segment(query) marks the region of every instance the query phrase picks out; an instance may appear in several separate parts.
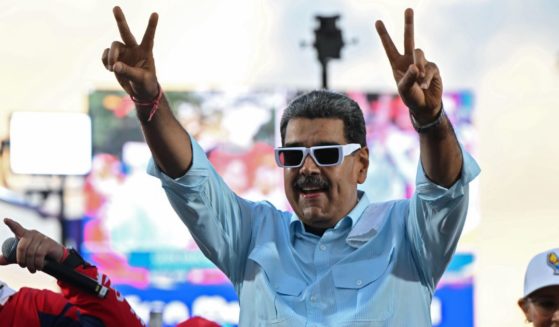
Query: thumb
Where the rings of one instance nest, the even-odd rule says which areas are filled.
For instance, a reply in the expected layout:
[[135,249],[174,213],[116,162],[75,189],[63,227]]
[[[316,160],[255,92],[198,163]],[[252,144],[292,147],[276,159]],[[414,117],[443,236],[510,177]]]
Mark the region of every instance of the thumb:
[[27,230],[23,227],[17,222],[9,218],[4,218],[4,222],[10,229],[19,240],[23,236],[26,231]]
[[408,67],[408,69],[406,72],[398,82],[398,88],[401,94],[404,93],[404,94],[409,92],[409,91],[417,80],[419,75],[419,71],[418,67],[414,64],[413,64]]
[[125,64],[121,62],[116,62],[113,67],[113,71],[120,77],[122,77],[126,78],[130,80],[134,83],[142,83],[144,79],[144,70],[141,68],[133,67]]

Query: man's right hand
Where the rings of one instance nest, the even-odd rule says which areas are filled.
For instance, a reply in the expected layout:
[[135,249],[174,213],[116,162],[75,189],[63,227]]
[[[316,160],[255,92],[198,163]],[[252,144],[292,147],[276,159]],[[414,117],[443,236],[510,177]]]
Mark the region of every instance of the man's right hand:
[[148,102],[152,101],[157,97],[159,90],[152,49],[153,49],[154,37],[158,20],[158,13],[151,14],[145,33],[140,44],[137,43],[135,38],[131,33],[124,15],[120,7],[116,6],[113,11],[121,37],[123,42],[115,41],[112,43],[110,48],[105,49],[102,55],[102,61],[107,70],[114,72],[117,80],[122,87],[129,95],[142,102]]
[[[174,116],[165,97],[159,88],[153,55],[154,37],[158,20],[158,13],[152,13],[142,40],[139,45],[130,31],[122,10],[117,6],[113,10],[122,41],[114,41],[110,48],[105,49],[102,56],[102,62],[108,70],[114,72],[117,80],[122,87],[133,99],[137,106],[144,106],[151,110],[137,110],[144,136],[157,165],[164,173],[173,178],[181,176],[187,171],[191,164],[192,158],[190,139],[187,133]],[[154,109],[158,111],[154,120],[149,121]]]

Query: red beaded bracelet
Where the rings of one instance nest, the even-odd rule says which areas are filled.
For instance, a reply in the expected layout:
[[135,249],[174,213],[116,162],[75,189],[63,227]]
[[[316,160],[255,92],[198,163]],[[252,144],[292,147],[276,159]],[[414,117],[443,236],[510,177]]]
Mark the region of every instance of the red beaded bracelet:
[[131,96],[132,101],[139,107],[141,106],[146,107],[150,107],[151,109],[149,113],[147,121],[150,122],[157,110],[158,110],[160,102],[162,98],[163,92],[161,87],[158,83],[158,93],[154,100],[150,102],[143,102],[133,96]]

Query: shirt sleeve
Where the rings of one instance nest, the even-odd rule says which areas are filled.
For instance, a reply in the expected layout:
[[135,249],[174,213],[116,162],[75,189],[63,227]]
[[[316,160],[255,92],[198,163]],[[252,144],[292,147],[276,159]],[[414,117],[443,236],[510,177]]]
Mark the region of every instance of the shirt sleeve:
[[108,289],[106,296],[101,298],[84,291],[80,288],[58,280],[58,284],[61,289],[63,297],[79,310],[79,320],[82,326],[146,326],[136,314],[124,297],[117,291],[112,288],[110,279],[106,275],[98,272],[97,267],[87,264],[77,266],[74,270],[79,273],[96,280]]
[[242,279],[242,268],[245,264],[252,233],[252,226],[257,204],[240,198],[228,187],[212,166],[203,150],[195,140],[191,137],[193,156],[192,166],[185,175],[175,179],[170,178],[159,169],[152,159],[148,167],[148,173],[160,179],[163,187],[172,206],[191,233],[204,255],[209,259],[229,277],[234,284]]
[[406,224],[406,232],[412,248],[412,254],[420,275],[432,293],[435,291],[436,285],[441,277],[455,250],[467,216],[469,197],[469,183],[480,173],[480,168],[470,154],[462,148],[463,158],[462,172],[459,180],[449,188],[442,187],[427,179],[420,161],[417,173],[416,182],[416,191],[409,203],[409,212]]
[[33,288],[22,287],[19,291],[11,294],[7,302],[0,305],[0,325],[5,326],[63,326],[78,325],[79,319],[79,313],[77,309],[69,303],[61,294],[53,292],[49,290],[41,290]]

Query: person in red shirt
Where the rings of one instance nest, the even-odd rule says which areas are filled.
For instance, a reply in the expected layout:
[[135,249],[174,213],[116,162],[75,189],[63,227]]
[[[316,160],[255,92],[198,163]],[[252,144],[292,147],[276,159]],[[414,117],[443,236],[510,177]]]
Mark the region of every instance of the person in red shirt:
[[[36,230],[28,230],[12,219],[5,218],[4,222],[15,235],[18,240],[16,251],[16,261],[22,268],[26,268],[32,273],[43,269],[46,257],[69,267],[75,271],[93,279],[106,287],[108,291],[104,298],[100,298],[75,286],[59,280],[58,284],[62,293],[23,287],[18,291],[11,290],[8,285],[0,281],[0,322],[1,326],[31,327],[35,326],[46,327],[68,327],[81,326],[88,327],[113,326],[124,327],[145,326],[144,322],[137,316],[124,297],[117,291],[112,288],[110,280],[107,276],[99,272],[96,267],[84,261],[76,251],[67,248]],[[220,325],[196,316],[184,322],[179,326],[198,327],[212,327]],[[0,254],[0,266],[11,264],[6,257]]]

